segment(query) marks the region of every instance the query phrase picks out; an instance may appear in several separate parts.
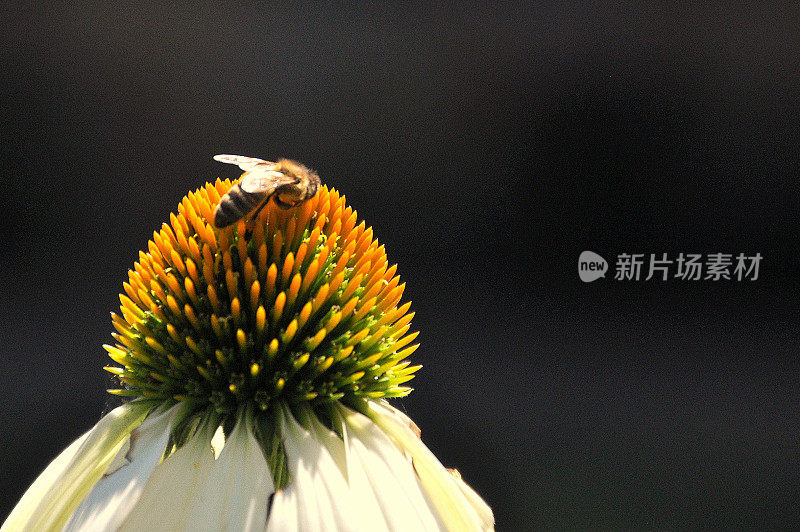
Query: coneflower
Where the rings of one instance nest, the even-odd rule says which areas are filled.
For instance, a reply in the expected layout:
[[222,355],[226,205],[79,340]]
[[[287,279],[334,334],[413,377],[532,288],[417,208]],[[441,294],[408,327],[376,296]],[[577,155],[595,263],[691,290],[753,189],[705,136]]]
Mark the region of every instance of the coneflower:
[[235,182],[218,180],[188,194],[149,243],[123,285],[120,314],[112,314],[115,344],[104,346],[115,365],[105,368],[118,377],[121,386],[109,392],[131,398],[62,452],[33,483],[5,522],[1,530],[399,530],[492,530],[493,512],[456,472],[446,470],[421,441],[415,424],[385,400],[409,394],[407,384],[419,367],[406,360],[416,348],[410,326],[410,303],[400,304],[404,286],[371,231],[339,193],[324,186],[310,199],[291,209],[280,209],[271,201],[256,214],[222,230],[213,226],[213,209]]

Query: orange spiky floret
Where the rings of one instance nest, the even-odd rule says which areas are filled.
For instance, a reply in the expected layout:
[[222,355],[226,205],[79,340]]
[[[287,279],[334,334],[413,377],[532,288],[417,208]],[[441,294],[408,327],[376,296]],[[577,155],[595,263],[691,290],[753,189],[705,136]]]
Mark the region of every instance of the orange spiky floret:
[[274,400],[307,401],[317,404],[333,401],[354,402],[363,398],[406,396],[412,389],[402,386],[418,368],[404,360],[417,346],[406,347],[417,335],[409,333],[410,303],[399,305],[404,285],[399,283],[396,265],[389,267],[384,247],[374,239],[372,232],[337,191],[322,186],[316,195],[293,209],[281,210],[271,201],[255,216],[219,230],[211,221],[216,204],[236,182],[217,180],[185,196],[168,223],[156,232],[131,272],[120,297],[122,316],[113,315],[116,345],[105,348],[120,367],[108,368],[124,385],[111,393],[159,399],[192,400],[199,404],[210,403],[218,412],[230,412],[248,401],[265,411]]

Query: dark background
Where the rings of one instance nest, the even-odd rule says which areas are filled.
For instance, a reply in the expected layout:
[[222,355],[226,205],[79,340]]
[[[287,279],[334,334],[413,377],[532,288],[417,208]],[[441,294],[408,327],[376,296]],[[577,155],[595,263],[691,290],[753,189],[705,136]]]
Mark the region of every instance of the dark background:
[[[296,158],[317,169],[374,228],[406,283],[422,345],[413,358],[423,364],[411,396],[398,402],[422,428],[424,440],[446,465],[456,467],[493,507],[500,531],[548,527],[787,527],[798,520],[796,487],[800,481],[798,186],[800,114],[800,12],[773,8],[574,7],[570,4],[418,7],[261,4],[220,8],[211,3],[169,8],[112,4],[2,8],[2,253],[0,257],[0,513],[3,517],[49,460],[96,421],[106,405],[103,343],[110,341],[110,319],[129,266],[186,192],[217,176],[234,177],[238,172],[210,159],[216,153]],[[614,260],[618,253],[760,253],[764,256],[758,281],[579,281],[576,262],[584,248]]]

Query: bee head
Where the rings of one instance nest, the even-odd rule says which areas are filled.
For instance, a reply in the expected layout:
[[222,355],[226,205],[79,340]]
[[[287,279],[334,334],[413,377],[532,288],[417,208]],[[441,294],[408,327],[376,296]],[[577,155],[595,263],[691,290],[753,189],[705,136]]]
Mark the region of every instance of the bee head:
[[287,185],[278,188],[276,196],[276,202],[281,205],[280,195],[284,195],[285,199],[290,199],[295,202],[304,201],[314,196],[317,192],[321,182],[318,174],[301,163],[288,159],[280,159],[276,164],[274,169],[282,173],[295,179],[295,184]]

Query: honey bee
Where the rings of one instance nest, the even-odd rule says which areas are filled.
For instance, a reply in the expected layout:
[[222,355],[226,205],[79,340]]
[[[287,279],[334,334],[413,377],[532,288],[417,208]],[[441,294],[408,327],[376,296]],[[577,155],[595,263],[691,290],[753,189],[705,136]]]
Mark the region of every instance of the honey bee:
[[214,212],[214,223],[216,227],[223,228],[233,224],[249,214],[257,214],[272,197],[279,208],[286,209],[294,207],[315,195],[320,184],[320,178],[314,171],[297,162],[283,158],[274,163],[256,158],[234,155],[223,154],[214,156],[215,160],[224,163],[238,165],[244,172],[239,183],[233,186],[221,199]]

